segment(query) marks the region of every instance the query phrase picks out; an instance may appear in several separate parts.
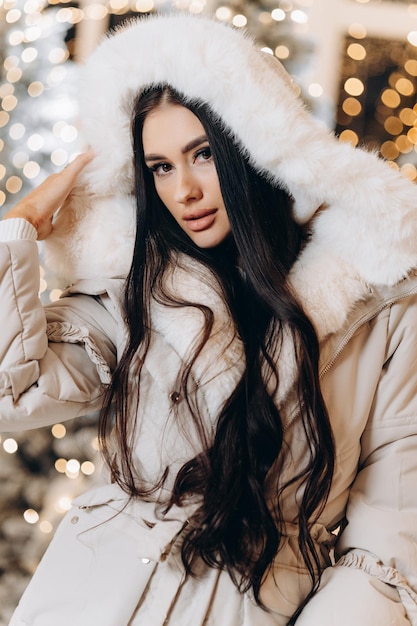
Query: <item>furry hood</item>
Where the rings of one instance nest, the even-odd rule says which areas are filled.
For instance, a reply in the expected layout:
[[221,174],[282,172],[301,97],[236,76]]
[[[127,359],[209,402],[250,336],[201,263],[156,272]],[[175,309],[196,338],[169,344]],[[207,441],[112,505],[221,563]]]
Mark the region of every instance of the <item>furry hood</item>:
[[294,218],[301,223],[311,222],[311,239],[295,265],[290,279],[321,337],[334,332],[342,325],[354,304],[367,295],[370,284],[391,285],[402,279],[417,263],[417,199],[415,186],[375,155],[338,141],[323,124],[312,117],[297,96],[289,76],[279,62],[270,55],[260,52],[250,37],[239,30],[211,19],[187,14],[175,14],[139,19],[105,39],[81,70],[80,113],[84,136],[97,155],[86,169],[82,183],[56,221],[53,235],[46,242],[46,262],[71,282],[81,278],[125,276],[130,266],[134,237],[134,204],[132,196],[132,155],[130,126],[133,103],[140,91],[152,84],[168,83],[188,98],[204,100],[219,115],[245,150],[256,168],[284,186],[294,198]]

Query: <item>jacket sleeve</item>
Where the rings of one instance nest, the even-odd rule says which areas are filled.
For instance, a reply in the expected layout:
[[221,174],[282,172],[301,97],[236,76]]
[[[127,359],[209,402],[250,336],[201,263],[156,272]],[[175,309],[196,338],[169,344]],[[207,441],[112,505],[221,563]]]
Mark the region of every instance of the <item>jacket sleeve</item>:
[[351,489],[347,509],[347,525],[338,542],[337,550],[341,557],[338,564],[363,570],[380,581],[396,588],[412,625],[417,625],[417,296],[412,296],[391,306],[388,327],[385,362],[373,402],[372,411],[362,437],[359,470]]
[[81,294],[66,297],[44,308],[39,298],[39,261],[35,230],[27,223],[22,225],[23,220],[8,220],[7,228],[0,229],[1,238],[12,240],[0,242],[0,403],[0,431],[14,431],[48,425],[94,411],[100,407],[105,386],[110,380],[111,371],[116,362],[116,351],[114,341],[116,321],[104,304],[104,300]]

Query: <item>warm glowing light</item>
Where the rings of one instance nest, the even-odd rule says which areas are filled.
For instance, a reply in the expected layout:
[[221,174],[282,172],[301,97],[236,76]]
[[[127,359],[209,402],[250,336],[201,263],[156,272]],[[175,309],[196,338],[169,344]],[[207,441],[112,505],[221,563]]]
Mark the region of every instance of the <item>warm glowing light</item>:
[[11,68],[7,73],[7,79],[10,83],[14,83],[19,81],[22,77],[23,72],[20,68],[16,67],[17,68]]
[[78,136],[78,132],[76,128],[73,126],[68,124],[63,127],[60,136],[63,141],[68,143],[76,140]]
[[68,59],[69,55],[69,51],[62,48],[54,48],[49,54],[49,61],[53,64],[57,64],[62,63]]
[[67,463],[66,459],[62,458],[60,458],[56,460],[54,466],[57,472],[58,471],[60,473],[65,473],[66,469]]
[[406,177],[413,181],[417,178],[417,170],[415,166],[411,163],[405,163],[400,169],[401,173]]
[[290,55],[290,51],[286,45],[280,44],[282,45],[278,45],[275,49],[275,56],[279,59],[284,60],[282,59],[287,59]]
[[403,125],[400,119],[394,116],[391,116],[386,119],[384,123],[384,127],[387,132],[392,135],[399,135],[403,130]]
[[81,470],[83,474],[88,475],[92,475],[95,471],[95,465],[90,461],[86,461],[81,464]]
[[52,426],[51,431],[53,436],[58,439],[62,439],[66,434],[66,427],[62,424],[54,424],[56,425]]
[[23,516],[26,522],[30,524],[36,524],[39,520],[39,514],[34,510],[32,509],[28,509],[24,511]]
[[27,28],[25,32],[25,41],[30,42],[37,41],[35,40],[39,39],[42,34],[42,31],[40,27],[34,26],[30,26],[32,27]]
[[29,157],[27,153],[21,150],[15,153],[12,159],[12,162],[14,166],[20,169],[24,169],[23,168],[29,160]]
[[401,78],[396,81],[395,87],[400,94],[405,96],[409,96],[413,94],[415,90],[413,84],[409,79],[405,78]]
[[78,460],[74,459],[70,459],[67,463],[67,470],[72,473],[78,472],[80,469],[80,464]]
[[53,125],[52,130],[53,133],[56,137],[61,138],[61,134],[67,125],[67,123],[66,122],[61,120],[57,122]]
[[407,133],[407,137],[410,142],[415,146],[417,145],[417,128],[413,128],[415,127],[412,128],[411,127]]
[[346,114],[351,116],[355,116],[359,115],[362,109],[362,105],[361,104],[357,99],[352,97],[347,97],[344,101],[342,105],[342,109]]
[[399,151],[404,154],[409,152],[413,149],[413,145],[410,141],[406,135],[400,135],[395,141],[395,143]]
[[17,176],[10,176],[12,177],[8,178],[5,185],[8,192],[14,194],[14,193],[18,193],[21,189],[23,185],[23,183],[21,179]]
[[0,111],[0,128],[5,126],[8,124],[10,117],[8,113],[3,111]]
[[60,166],[64,165],[68,160],[68,153],[63,149],[57,149],[52,152],[50,159],[51,157],[51,162],[55,165]]
[[40,531],[46,534],[50,534],[53,530],[53,526],[52,525],[49,521],[45,520],[44,520],[40,522],[39,527]]
[[78,460],[74,459],[70,459],[67,463],[65,473],[68,478],[74,479],[78,477],[80,470],[80,464]]
[[24,50],[23,51],[21,57],[24,62],[27,63],[33,62],[37,57],[38,55],[38,50],[33,47],[29,47]]
[[408,33],[407,38],[407,39],[411,45],[416,46],[417,46],[417,31],[412,31]]
[[286,16],[286,14],[281,8],[277,8],[277,9],[272,10],[271,15],[272,19],[276,21],[281,21],[285,20]]
[[[108,13],[107,8],[100,4],[96,3],[94,4],[85,6],[84,11],[86,18],[95,20],[99,20],[105,18]],[[152,6],[150,9],[146,9],[150,11],[152,7],[153,9],[153,4],[152,0],[137,0],[136,5],[136,10],[140,12],[144,11],[137,5],[145,5],[146,3],[150,5],[152,1]]]
[[204,9],[206,5],[206,0],[191,0],[188,9],[190,13],[197,14],[201,13]]
[[0,164],[0,180],[2,180],[5,176],[7,171],[4,165]]
[[56,508],[57,512],[62,513],[66,512],[71,509],[72,503],[72,501],[70,497],[66,496],[63,496],[56,502],[55,506],[55,510]]
[[124,9],[124,8],[128,6],[128,4],[126,0],[110,0],[109,4],[111,9],[116,11],[120,11]]
[[7,82],[4,82],[0,87],[0,98],[4,98],[8,95],[12,95],[15,91],[15,87],[11,84]]
[[60,289],[53,289],[50,291],[49,298],[51,302],[53,302],[57,301],[60,297],[62,293],[62,290]]
[[352,23],[348,28],[348,34],[352,37],[356,39],[362,39],[366,37],[367,33],[366,29],[363,24],[357,23]]
[[22,14],[20,10],[16,9],[11,9],[13,10],[9,10],[6,14],[6,22],[10,24],[17,22],[20,18]]
[[45,139],[40,135],[36,133],[34,133],[28,138],[27,143],[28,147],[33,151],[37,151],[39,150],[43,147],[45,143]]
[[[1,189],[0,191],[0,206],[3,206],[6,200],[6,195]],[[1,438],[0,440],[1,442]]]
[[322,96],[323,94],[323,87],[318,83],[311,83],[308,88],[308,92],[312,97],[317,98]]
[[8,438],[4,440],[3,444],[3,448],[7,453],[11,454],[15,453],[18,449],[18,445],[15,439],[11,438]]
[[24,11],[26,14],[30,14],[38,12],[41,8],[43,8],[41,4],[41,0],[29,0],[25,3],[24,7]]
[[392,89],[385,89],[382,94],[381,97],[382,102],[388,107],[390,108],[394,108],[398,107],[401,101],[400,97],[397,92]]
[[19,57],[15,56],[16,55],[11,55],[4,60],[3,66],[6,71],[8,71],[13,68],[17,67],[19,64]]
[[38,81],[33,81],[35,82],[30,83],[27,90],[30,97],[37,97],[41,95],[43,92],[45,88],[42,82]]
[[293,21],[300,24],[304,24],[307,23],[308,19],[308,15],[303,11],[299,10],[293,10],[290,16]]
[[24,32],[20,30],[17,30],[12,32],[9,36],[9,42],[11,46],[13,46],[20,45],[24,40],[24,36],[25,38]]
[[342,142],[353,144],[351,145],[355,146],[358,144],[359,140],[358,135],[353,131],[349,129],[346,129],[341,133],[339,137]]
[[258,17],[258,21],[265,25],[267,25],[271,23],[272,19],[272,17],[270,13],[266,11],[262,11],[259,15]]
[[[84,12],[81,10],[74,7],[68,8],[63,8],[58,11],[56,16],[56,20],[61,23],[65,23],[75,24],[80,22],[84,17]],[[113,6],[113,0],[109,3]]]
[[380,149],[381,154],[385,159],[390,160],[395,160],[399,155],[399,151],[396,145],[393,141],[387,141],[382,144],[382,145]]
[[11,111],[16,107],[18,102],[16,97],[13,95],[9,95],[2,99],[2,109],[8,112]]
[[412,109],[406,107],[400,111],[399,116],[400,120],[407,126],[412,126],[416,120],[417,116],[416,112]]
[[360,44],[356,43],[353,43],[348,46],[347,53],[349,57],[355,60],[363,60],[366,56],[366,50],[364,46]]
[[217,9],[215,13],[216,18],[220,21],[228,21],[230,20],[232,16],[232,12],[230,8],[222,6]]
[[247,17],[241,14],[238,14],[234,16],[232,20],[233,25],[240,28],[246,26],[247,22]]
[[417,76],[417,60],[410,59],[405,62],[404,67],[404,68],[407,72],[409,74],[413,76]]
[[346,79],[344,86],[345,91],[352,96],[359,96],[364,92],[365,88],[363,83],[360,79],[353,77]]
[[23,174],[29,179],[33,179],[37,177],[39,175],[40,171],[40,167],[38,163],[34,161],[28,161],[28,162],[23,168]]

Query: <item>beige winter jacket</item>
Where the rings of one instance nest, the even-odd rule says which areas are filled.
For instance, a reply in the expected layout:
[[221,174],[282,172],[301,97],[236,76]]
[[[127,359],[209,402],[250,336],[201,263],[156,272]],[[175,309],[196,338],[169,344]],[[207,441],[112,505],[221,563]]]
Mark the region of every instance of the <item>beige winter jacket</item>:
[[[339,566],[328,567],[323,578],[326,584],[305,610],[298,623],[311,626],[417,624],[417,277],[413,273],[394,286],[368,290],[361,303],[349,307],[336,332],[323,333],[320,374],[336,442],[336,469],[328,503],[313,533],[323,556],[323,564],[330,566],[329,553],[337,537],[331,531],[347,524],[334,545]],[[131,626],[139,624],[186,626],[210,625],[227,626],[283,626],[306,594],[309,584],[297,553],[296,502],[294,493],[289,494],[283,510],[289,533],[264,586],[264,599],[272,610],[269,614],[254,605],[249,594],[239,595],[226,573],[212,570],[200,564],[201,578],[185,578],[178,554],[178,536],[192,510],[173,509],[160,521],[154,502],[131,502],[126,508],[127,498],[117,485],[106,484],[80,497],[64,520],[9,626]],[[96,410],[126,337],[120,311],[121,279],[85,280],[69,288],[62,299],[44,309],[38,299],[38,254],[33,228],[22,220],[9,220],[0,225],[0,289],[0,430],[16,431],[61,421]],[[154,306],[152,340],[142,377],[142,424],[135,451],[143,473],[152,481],[166,464],[170,466],[172,480],[179,467],[199,450],[191,430],[185,439],[173,416],[186,410],[176,392],[176,377],[182,360],[202,321],[185,310]],[[206,349],[193,372],[209,426],[214,427],[219,408],[236,384],[242,371],[241,347],[237,339],[228,345],[232,330],[226,310],[213,285],[203,283],[195,266],[187,275],[179,271],[173,279],[182,293],[190,291],[215,312],[215,327]],[[288,406],[285,438],[291,450],[285,468],[289,475],[302,464],[307,444],[296,415]],[[350,599],[337,618],[323,599],[327,588]],[[328,316],[322,307],[321,319],[330,319],[331,297]],[[351,599],[349,589],[358,589]]]

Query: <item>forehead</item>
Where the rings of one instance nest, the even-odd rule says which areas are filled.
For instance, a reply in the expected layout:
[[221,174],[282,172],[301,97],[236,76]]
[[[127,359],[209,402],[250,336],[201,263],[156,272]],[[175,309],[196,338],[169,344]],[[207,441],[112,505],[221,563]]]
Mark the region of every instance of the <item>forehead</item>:
[[165,147],[165,149],[183,146],[194,138],[203,135],[205,131],[199,119],[187,108],[181,105],[175,104],[162,104],[154,109],[146,117],[143,127],[143,144],[145,152],[160,150]]

